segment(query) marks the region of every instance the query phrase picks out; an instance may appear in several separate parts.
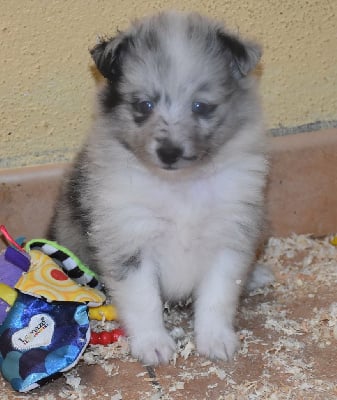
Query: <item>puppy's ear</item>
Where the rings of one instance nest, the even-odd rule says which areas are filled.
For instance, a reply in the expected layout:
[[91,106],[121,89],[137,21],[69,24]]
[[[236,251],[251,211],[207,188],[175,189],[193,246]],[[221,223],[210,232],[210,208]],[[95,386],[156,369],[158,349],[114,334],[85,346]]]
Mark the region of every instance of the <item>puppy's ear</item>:
[[218,31],[218,37],[225,52],[230,58],[229,66],[232,74],[235,79],[240,79],[248,75],[255,68],[259,61],[262,55],[262,50],[261,46],[255,43],[251,42],[245,42],[241,40],[236,37],[222,31]]
[[121,65],[123,56],[129,47],[130,47],[131,41],[129,37],[122,33],[114,38],[108,39],[104,39],[100,38],[98,44],[89,51],[95,63],[97,68],[105,78],[111,81],[115,80],[119,76],[121,69]]

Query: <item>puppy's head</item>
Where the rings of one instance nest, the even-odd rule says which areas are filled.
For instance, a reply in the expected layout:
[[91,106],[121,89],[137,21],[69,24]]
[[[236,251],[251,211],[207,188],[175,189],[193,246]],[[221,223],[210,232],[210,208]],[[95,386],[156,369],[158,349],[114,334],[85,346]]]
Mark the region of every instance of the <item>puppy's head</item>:
[[253,117],[255,96],[251,83],[251,72],[259,61],[261,54],[260,47],[250,42],[245,42],[224,30],[221,25],[197,14],[182,14],[166,12],[141,21],[135,22],[128,31],[120,33],[114,38],[107,40],[102,40],[91,50],[91,54],[99,70],[106,79],[106,84],[100,95],[102,116],[111,128],[111,134],[140,160],[145,164],[160,168],[174,170],[188,167],[208,160]]

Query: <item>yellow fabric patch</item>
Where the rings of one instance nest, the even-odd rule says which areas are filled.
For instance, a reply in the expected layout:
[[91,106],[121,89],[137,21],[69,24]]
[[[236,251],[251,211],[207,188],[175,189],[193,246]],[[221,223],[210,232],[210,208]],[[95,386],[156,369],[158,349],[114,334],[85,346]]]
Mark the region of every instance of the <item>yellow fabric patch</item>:
[[69,301],[86,303],[90,306],[100,306],[105,300],[104,294],[97,290],[86,286],[81,286],[68,277],[63,271],[51,258],[40,251],[36,250],[30,251],[31,261],[31,265],[29,271],[21,276],[15,287],[22,292],[37,297],[42,297],[50,301]]
[[3,283],[0,283],[0,298],[5,301],[8,305],[12,306],[14,303],[17,297],[17,291],[14,289]]
[[112,321],[118,319],[116,307],[112,305],[108,304],[110,305],[104,305],[97,307],[93,308],[89,308],[89,318],[93,320],[101,320]]

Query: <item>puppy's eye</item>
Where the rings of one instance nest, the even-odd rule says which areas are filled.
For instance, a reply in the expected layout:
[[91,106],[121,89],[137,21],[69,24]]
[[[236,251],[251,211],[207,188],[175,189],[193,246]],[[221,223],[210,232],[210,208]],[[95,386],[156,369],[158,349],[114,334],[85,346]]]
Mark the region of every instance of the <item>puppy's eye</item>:
[[151,114],[154,108],[154,103],[151,101],[148,100],[146,101],[135,102],[133,105],[136,111],[142,114],[143,115],[147,115]]
[[192,112],[197,115],[203,117],[207,117],[215,110],[216,106],[216,105],[206,103],[197,101],[192,103]]

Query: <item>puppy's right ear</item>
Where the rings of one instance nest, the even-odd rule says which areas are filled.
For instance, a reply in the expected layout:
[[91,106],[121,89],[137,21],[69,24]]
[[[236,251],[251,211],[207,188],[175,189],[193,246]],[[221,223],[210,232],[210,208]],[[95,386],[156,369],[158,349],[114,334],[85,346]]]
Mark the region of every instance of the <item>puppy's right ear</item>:
[[118,34],[115,38],[107,39],[100,38],[98,44],[89,51],[95,63],[97,68],[103,76],[107,79],[111,81],[115,80],[120,74],[121,70],[121,66],[124,55],[131,44],[131,39],[123,33]]
[[262,55],[262,50],[261,46],[256,43],[241,40],[239,38],[220,30],[218,33],[218,37],[227,57],[229,53],[229,66],[233,77],[238,80],[246,76],[255,68],[259,61]]

